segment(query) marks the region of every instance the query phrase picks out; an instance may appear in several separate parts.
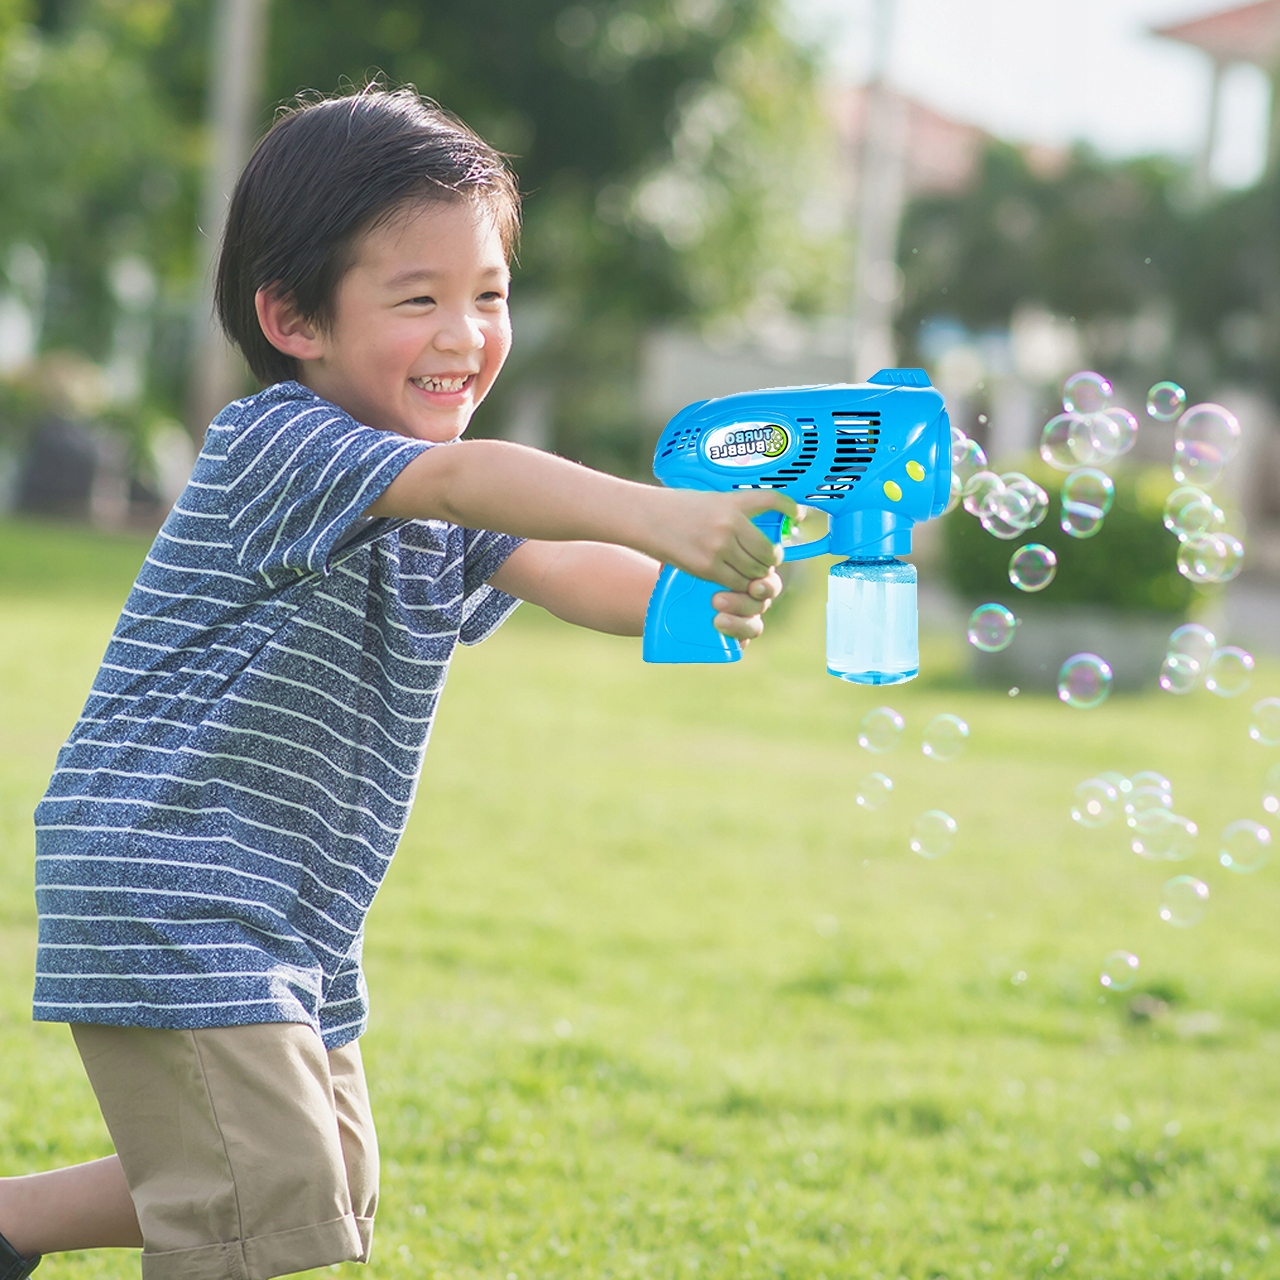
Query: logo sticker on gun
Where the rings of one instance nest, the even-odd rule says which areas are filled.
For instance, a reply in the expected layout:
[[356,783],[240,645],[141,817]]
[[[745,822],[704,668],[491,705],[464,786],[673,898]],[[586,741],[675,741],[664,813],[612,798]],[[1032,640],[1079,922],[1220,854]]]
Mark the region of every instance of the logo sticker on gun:
[[791,433],[784,427],[777,424],[764,422],[741,422],[715,428],[706,434],[702,442],[702,448],[706,461],[717,466],[736,468],[751,468],[775,462],[790,450],[792,443]]

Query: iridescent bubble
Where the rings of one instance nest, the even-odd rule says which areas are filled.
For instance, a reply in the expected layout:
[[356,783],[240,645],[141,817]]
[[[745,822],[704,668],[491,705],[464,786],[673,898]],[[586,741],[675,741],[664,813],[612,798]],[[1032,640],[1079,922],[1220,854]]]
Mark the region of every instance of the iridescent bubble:
[[1073,821],[1082,826],[1091,829],[1099,828],[1111,822],[1121,810],[1121,796],[1116,786],[1102,777],[1087,779],[1076,787],[1071,816]]
[[1176,429],[1173,474],[1178,483],[1194,484],[1208,489],[1219,479],[1227,463],[1238,450],[1241,432],[1239,422],[1230,411],[1217,404],[1200,404],[1187,409],[1180,418]]
[[1172,802],[1172,784],[1168,778],[1156,771],[1146,770],[1134,774],[1128,780],[1130,792],[1145,788],[1151,788],[1169,798],[1166,807],[1170,807]]
[[1131,842],[1133,852],[1149,860],[1162,861],[1184,861],[1194,853],[1199,828],[1191,819],[1156,807],[1130,819],[1129,824],[1134,833]]
[[1179,571],[1190,580],[1198,584],[1227,582],[1239,575],[1243,564],[1244,548],[1239,539],[1230,534],[1214,533],[1186,537],[1179,547],[1177,559]]
[[1167,692],[1183,696],[1193,691],[1199,686],[1203,673],[1201,666],[1196,660],[1180,653],[1167,653],[1163,661],[1159,678],[1160,687]]
[[900,740],[905,726],[904,718],[891,707],[879,707],[868,712],[861,721],[858,739],[859,745],[865,749],[877,754],[887,753],[895,748]]
[[970,733],[967,723],[955,715],[947,713],[933,717],[923,733],[922,751],[925,756],[940,762],[951,762],[958,758],[963,751]]
[[1113,392],[1112,383],[1101,374],[1091,371],[1082,371],[1072,375],[1064,382],[1063,407],[1068,413],[1094,414],[1106,410],[1110,405]]
[[856,794],[856,803],[865,810],[873,811],[882,808],[890,798],[894,785],[891,779],[881,772],[873,772],[866,775],[859,781]]
[[1261,700],[1253,706],[1249,731],[1249,735],[1252,740],[1266,747],[1280,746],[1280,698],[1270,697]]
[[1193,876],[1181,875],[1171,879],[1164,885],[1159,913],[1161,919],[1178,927],[1191,927],[1202,919],[1210,896],[1208,886]]
[[1269,769],[1264,780],[1263,789],[1262,806],[1265,811],[1271,814],[1280,813],[1280,761]]
[[1074,413],[1064,413],[1053,418],[1044,427],[1039,448],[1041,458],[1051,467],[1066,472],[1073,470],[1079,465],[1072,442],[1086,429],[1082,416]]
[[997,652],[1007,648],[1014,638],[1017,620],[1010,610],[996,602],[979,606],[971,615],[968,628],[968,639],[973,646],[984,652]]
[[1094,468],[1080,468],[1071,473],[1063,483],[1061,493],[1061,526],[1064,532],[1075,538],[1088,538],[1097,533],[1106,514],[1110,511],[1114,498],[1114,487],[1109,476]]
[[1271,834],[1268,828],[1252,820],[1244,819],[1229,823],[1224,829],[1220,838],[1219,861],[1223,867],[1239,874],[1250,874],[1262,868],[1270,858]]
[[1109,771],[1098,774],[1099,778],[1113,786],[1122,798],[1131,790],[1131,783],[1127,777],[1114,771]]
[[1219,532],[1225,527],[1225,514],[1206,492],[1193,486],[1179,486],[1172,491],[1166,500],[1163,512],[1163,524],[1182,541],[1190,537]]
[[1060,669],[1057,688],[1060,700],[1070,706],[1082,709],[1091,709],[1100,705],[1109,695],[1113,678],[1111,668],[1101,657],[1086,652],[1069,657]]
[[1018,548],[1012,555],[1008,570],[1008,576],[1011,583],[1022,591],[1030,593],[1041,591],[1051,583],[1056,573],[1057,555],[1047,546],[1037,543],[1031,543]]
[[960,505],[963,487],[959,476],[953,470],[950,480],[949,498],[942,514],[948,514],[953,511]]
[[1130,790],[1124,798],[1124,808],[1130,825],[1134,827],[1144,815],[1155,810],[1172,811],[1172,793],[1150,784],[1142,784],[1134,785],[1131,781]]
[[1128,991],[1135,982],[1140,962],[1138,956],[1123,950],[1118,950],[1109,953],[1104,959],[1100,976],[1100,984],[1107,989],[1118,992]]
[[929,860],[940,858],[949,852],[952,847],[958,828],[954,819],[941,810],[930,810],[921,815],[914,824],[910,845],[912,851]]
[[962,485],[976,473],[987,469],[987,459],[980,445],[972,439],[962,435],[959,441],[953,440],[951,451],[951,459],[953,474],[958,475]]
[[1226,646],[1215,651],[1206,669],[1205,688],[1223,698],[1236,697],[1249,687],[1255,659],[1247,651],[1235,646]]
[[[1109,461],[1130,451],[1136,442],[1139,429],[1139,423],[1137,417],[1127,409],[1119,406],[1112,406],[1095,418],[1110,420],[1114,430],[1111,434],[1114,440],[1113,451],[1110,457],[1097,459],[1101,462]],[[1106,437],[1099,431],[1100,436]]]
[[1023,529],[1038,526],[1045,518],[1049,509],[1049,496],[1043,488],[1023,473],[1011,472],[1003,474],[1001,478],[1007,492],[1016,495],[1025,500],[1025,509],[1020,505],[1019,510]]
[[1216,649],[1216,637],[1209,629],[1199,624],[1190,623],[1181,625],[1171,633],[1167,646],[1167,652],[1171,654],[1181,654],[1194,660],[1202,670],[1206,669]]
[[993,491],[998,492],[1003,486],[999,476],[991,471],[978,471],[965,482],[963,490],[963,506],[969,514],[979,516]]
[[1174,421],[1182,412],[1186,403],[1186,392],[1177,383],[1170,381],[1162,381],[1153,385],[1148,392],[1146,403],[1146,411],[1152,417],[1160,421]]

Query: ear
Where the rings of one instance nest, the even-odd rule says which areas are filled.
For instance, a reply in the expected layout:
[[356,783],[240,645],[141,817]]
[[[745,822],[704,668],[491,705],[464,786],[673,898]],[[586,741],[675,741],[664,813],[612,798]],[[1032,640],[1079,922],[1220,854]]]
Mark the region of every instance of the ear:
[[317,360],[324,354],[324,344],[318,327],[300,315],[291,296],[283,295],[268,285],[255,294],[255,307],[259,323],[264,335],[271,345],[283,353],[302,361]]

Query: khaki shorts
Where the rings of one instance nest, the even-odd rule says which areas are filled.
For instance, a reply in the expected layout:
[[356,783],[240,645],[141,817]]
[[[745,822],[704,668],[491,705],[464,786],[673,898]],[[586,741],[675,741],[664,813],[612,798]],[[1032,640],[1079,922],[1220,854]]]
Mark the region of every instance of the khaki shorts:
[[337,1262],[368,1261],[377,1199],[378,1152],[358,1043],[327,1052],[314,1030],[302,1024],[265,1024],[189,1031],[76,1024],[71,1028],[128,1182],[143,1235],[143,1280],[260,1280]]

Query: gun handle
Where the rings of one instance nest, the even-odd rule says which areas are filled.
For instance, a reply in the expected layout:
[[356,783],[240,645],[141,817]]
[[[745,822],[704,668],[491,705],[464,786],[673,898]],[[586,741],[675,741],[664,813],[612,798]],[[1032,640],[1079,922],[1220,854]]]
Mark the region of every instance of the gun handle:
[[[662,569],[647,608],[643,642],[643,660],[652,663],[732,663],[742,659],[742,646],[738,641],[719,632],[713,625],[715,611],[710,598],[725,588],[667,566]],[[770,511],[753,520],[775,543],[781,539],[783,513]]]

